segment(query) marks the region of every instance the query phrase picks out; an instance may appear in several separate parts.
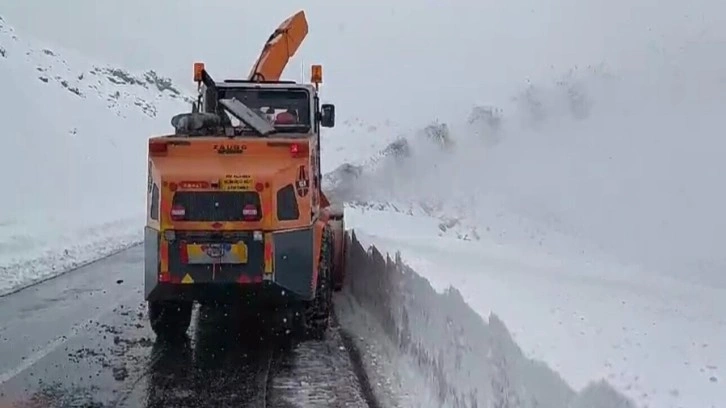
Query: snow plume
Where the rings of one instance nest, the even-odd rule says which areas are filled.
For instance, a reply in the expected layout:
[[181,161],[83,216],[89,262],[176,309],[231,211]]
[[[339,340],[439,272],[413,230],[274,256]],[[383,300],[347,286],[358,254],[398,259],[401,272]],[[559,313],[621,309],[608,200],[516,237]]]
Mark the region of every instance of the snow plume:
[[384,256],[374,247],[365,248],[354,233],[349,244],[350,250],[348,284],[337,302],[337,311],[341,325],[353,335],[362,350],[366,350],[365,363],[381,400],[388,406],[429,406],[466,408],[481,407],[520,408],[535,407],[570,408],[591,407],[628,408],[635,405],[603,381],[591,383],[579,392],[575,392],[553,371],[543,363],[526,358],[501,320],[492,313],[486,321],[468,306],[458,291],[452,288],[444,293],[437,293],[428,281],[410,268],[397,256],[395,260]]
[[35,42],[23,42],[6,22],[0,18],[0,79],[4,93],[1,109],[4,136],[0,157],[0,169],[5,176],[3,198],[0,202],[0,294],[57,274],[69,268],[95,259],[140,241],[142,235],[146,197],[146,140],[152,134],[168,132],[169,122],[160,119],[189,109],[187,93],[153,71],[134,73],[92,61],[71,51]]
[[607,255],[662,274],[725,287],[726,256],[720,248],[726,228],[726,195],[719,189],[725,170],[726,139],[722,138],[720,113],[726,101],[726,45],[701,39],[676,47],[678,51],[646,50],[628,65],[617,68],[602,65],[575,69],[550,84],[530,83],[511,100],[502,102],[496,109],[477,108],[459,124],[436,124],[389,147],[388,159],[358,168],[353,166],[338,169],[327,181],[343,177],[350,181],[344,196],[352,200],[427,203],[479,227],[479,233],[488,233],[503,242],[515,240],[556,251],[576,247],[575,253]]

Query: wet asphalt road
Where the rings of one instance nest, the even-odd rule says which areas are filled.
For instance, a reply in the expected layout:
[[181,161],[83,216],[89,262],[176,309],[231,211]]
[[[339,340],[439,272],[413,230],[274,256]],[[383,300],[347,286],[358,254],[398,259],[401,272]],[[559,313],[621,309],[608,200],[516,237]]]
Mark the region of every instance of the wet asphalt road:
[[338,328],[334,327],[325,341],[282,346],[244,342],[236,325],[231,325],[223,310],[196,307],[188,341],[169,344],[158,342],[148,325],[143,297],[143,248],[135,247],[128,250],[14,294],[0,298],[0,407],[226,407],[369,407],[369,402],[365,397]]

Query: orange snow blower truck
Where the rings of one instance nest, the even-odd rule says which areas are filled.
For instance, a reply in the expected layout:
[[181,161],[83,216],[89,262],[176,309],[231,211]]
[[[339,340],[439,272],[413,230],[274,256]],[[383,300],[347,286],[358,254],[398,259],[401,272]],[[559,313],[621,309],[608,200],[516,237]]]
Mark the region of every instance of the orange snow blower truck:
[[189,327],[193,302],[236,303],[253,312],[282,311],[284,316],[276,321],[297,322],[307,335],[322,337],[327,330],[332,307],[332,292],[342,287],[344,264],[344,224],[342,208],[331,205],[321,188],[320,129],[335,124],[335,105],[320,103],[318,92],[322,77],[322,66],[312,65],[310,85],[280,80],[283,70],[307,34],[308,27],[304,12],[300,11],[281,24],[268,40],[247,79],[215,82],[201,63],[194,63],[194,78],[198,85],[199,95],[190,112],[177,115],[171,120],[175,134],[149,138],[148,147],[148,175],[147,224],[145,230],[145,291],[151,327],[158,336],[182,336]]

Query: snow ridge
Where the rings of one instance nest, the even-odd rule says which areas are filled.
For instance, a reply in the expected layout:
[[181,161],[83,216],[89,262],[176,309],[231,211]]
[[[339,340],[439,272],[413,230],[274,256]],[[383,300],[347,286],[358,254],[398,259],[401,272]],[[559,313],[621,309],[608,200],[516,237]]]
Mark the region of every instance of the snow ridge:
[[592,382],[578,393],[571,389],[559,375],[540,362],[526,358],[502,321],[493,312],[486,321],[467,304],[459,292],[453,288],[438,294],[428,281],[405,264],[397,253],[395,259],[382,255],[374,245],[366,248],[353,233],[350,243],[350,266],[349,284],[335,305],[344,329],[351,331],[366,354],[367,369],[381,378],[375,389],[391,406],[427,406],[465,408],[483,407],[520,408],[532,407],[581,408],[588,407],[631,408],[635,405],[603,381]]

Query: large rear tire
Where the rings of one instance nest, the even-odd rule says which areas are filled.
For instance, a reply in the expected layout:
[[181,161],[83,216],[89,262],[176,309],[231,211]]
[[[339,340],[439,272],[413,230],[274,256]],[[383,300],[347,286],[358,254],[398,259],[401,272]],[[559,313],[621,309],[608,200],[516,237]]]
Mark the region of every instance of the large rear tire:
[[189,301],[149,301],[148,306],[149,320],[152,329],[159,338],[168,339],[174,339],[183,338],[190,325],[193,306],[193,302]]
[[332,271],[333,235],[329,227],[325,227],[322,241],[315,297],[306,307],[305,316],[305,333],[307,338],[318,340],[323,340],[330,325],[330,320],[332,309],[333,286]]

